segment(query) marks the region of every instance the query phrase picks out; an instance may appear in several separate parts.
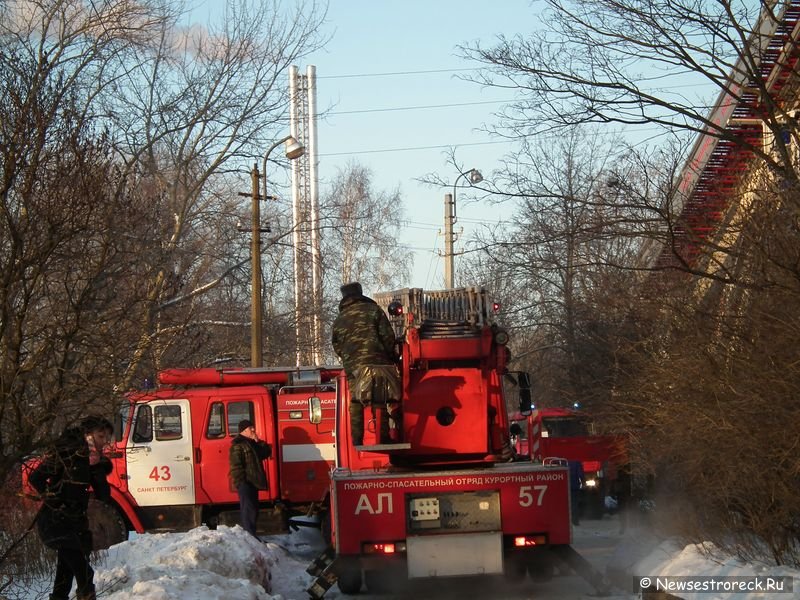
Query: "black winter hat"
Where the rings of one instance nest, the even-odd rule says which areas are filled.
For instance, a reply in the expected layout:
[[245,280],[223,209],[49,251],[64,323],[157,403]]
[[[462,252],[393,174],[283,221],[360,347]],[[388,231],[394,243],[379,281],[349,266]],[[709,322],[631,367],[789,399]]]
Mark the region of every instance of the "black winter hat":
[[240,433],[244,432],[248,428],[253,426],[253,424],[250,420],[244,419],[239,422],[238,427],[238,432]]
[[112,434],[114,430],[113,424],[106,418],[100,415],[93,414],[84,418],[81,422],[79,426],[83,433],[89,433],[96,430],[105,430]]
[[343,298],[353,296],[359,296],[363,295],[363,290],[361,284],[358,282],[352,282],[341,286],[340,290],[342,294]]

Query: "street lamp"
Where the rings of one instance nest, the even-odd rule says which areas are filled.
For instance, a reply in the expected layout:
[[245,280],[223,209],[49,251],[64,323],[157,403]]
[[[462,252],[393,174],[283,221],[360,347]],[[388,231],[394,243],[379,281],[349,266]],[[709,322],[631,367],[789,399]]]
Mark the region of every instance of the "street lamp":
[[469,181],[470,185],[474,185],[484,180],[479,170],[472,168],[467,171],[460,173],[454,182],[452,195],[448,194],[445,195],[445,250],[444,254],[445,262],[445,288],[450,289],[454,288],[454,243],[455,237],[453,231],[453,226],[456,220],[456,195],[457,183],[461,177],[466,177]]
[[251,175],[252,186],[251,261],[252,278],[251,323],[251,367],[261,367],[263,363],[262,350],[262,307],[261,284],[262,279],[261,268],[261,235],[260,209],[259,201],[262,197],[266,200],[271,198],[267,193],[267,177],[266,170],[268,158],[271,152],[281,144],[286,143],[285,152],[286,159],[295,160],[305,153],[305,147],[292,136],[289,135],[274,143],[265,153],[263,161],[264,189],[263,197],[259,194],[260,181],[259,172],[255,163]]

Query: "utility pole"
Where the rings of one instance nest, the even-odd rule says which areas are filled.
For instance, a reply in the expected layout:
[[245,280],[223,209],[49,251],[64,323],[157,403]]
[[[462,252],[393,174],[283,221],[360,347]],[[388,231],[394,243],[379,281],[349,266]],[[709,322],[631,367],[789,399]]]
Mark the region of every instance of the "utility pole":
[[454,289],[454,244],[455,236],[453,231],[455,218],[454,211],[455,200],[453,194],[445,194],[444,207],[445,207],[444,222],[444,269],[445,289]]
[[454,242],[457,237],[453,230],[456,219],[456,195],[457,183],[461,177],[468,178],[470,186],[474,185],[484,180],[479,170],[473,168],[467,171],[461,172],[456,178],[453,184],[453,194],[445,194],[445,229],[444,233],[445,239],[444,245],[445,275],[445,289],[454,289]]
[[252,286],[251,297],[251,367],[262,367],[262,295],[261,250],[260,195],[259,191],[260,185],[260,176],[256,163],[251,173],[252,190],[251,255]]

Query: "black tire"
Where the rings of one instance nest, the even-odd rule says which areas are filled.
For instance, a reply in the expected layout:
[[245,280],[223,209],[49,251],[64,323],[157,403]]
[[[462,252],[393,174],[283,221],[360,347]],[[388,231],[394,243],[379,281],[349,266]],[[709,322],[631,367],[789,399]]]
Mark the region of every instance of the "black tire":
[[116,508],[91,497],[89,502],[88,511],[89,526],[92,533],[93,550],[103,550],[128,539],[128,528],[122,516]]
[[550,581],[554,575],[554,565],[552,561],[542,556],[543,557],[538,557],[531,563],[527,567],[529,575],[534,582],[540,583]]
[[382,573],[380,571],[370,570],[364,570],[364,582],[369,593],[379,594],[386,592],[386,580],[382,577]]
[[391,564],[381,568],[372,570],[364,569],[364,581],[367,591],[372,594],[385,594],[396,593],[400,590],[405,590],[408,585],[408,580],[405,567],[405,562],[401,566],[397,564]]
[[557,557],[549,548],[540,548],[532,551],[526,559],[528,574],[533,581],[538,583],[550,581],[555,574],[555,570],[557,561]]
[[339,588],[342,593],[350,595],[358,594],[361,590],[363,581],[360,565],[357,561],[340,567],[337,582]]
[[505,580],[513,584],[517,584],[523,581],[526,575],[526,564],[523,556],[512,555],[505,558],[503,567]]
[[326,546],[332,546],[332,515],[330,510],[326,510],[320,514],[320,528],[322,536]]

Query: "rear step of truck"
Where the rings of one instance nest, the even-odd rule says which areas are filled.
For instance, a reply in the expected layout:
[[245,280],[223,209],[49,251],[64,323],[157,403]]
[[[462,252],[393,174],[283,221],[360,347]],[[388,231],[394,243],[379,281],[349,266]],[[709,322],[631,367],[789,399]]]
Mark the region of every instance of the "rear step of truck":
[[[589,583],[595,590],[597,596],[609,596],[612,586],[608,579],[597,570],[571,546],[560,545],[550,548],[559,559],[579,576]],[[330,587],[336,583],[339,575],[336,571],[337,562],[333,548],[329,546],[324,552],[313,561],[306,570],[308,574],[314,576],[314,580],[306,590],[312,600],[321,600]]]
[[306,572],[314,577],[312,584],[306,590],[312,600],[321,600],[327,591],[337,581],[338,576],[335,572],[334,566],[335,558],[335,552],[333,548],[328,546],[322,554],[313,560],[311,564],[307,567]]

